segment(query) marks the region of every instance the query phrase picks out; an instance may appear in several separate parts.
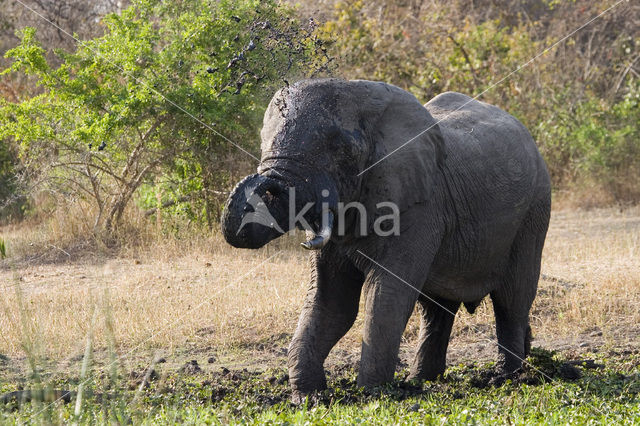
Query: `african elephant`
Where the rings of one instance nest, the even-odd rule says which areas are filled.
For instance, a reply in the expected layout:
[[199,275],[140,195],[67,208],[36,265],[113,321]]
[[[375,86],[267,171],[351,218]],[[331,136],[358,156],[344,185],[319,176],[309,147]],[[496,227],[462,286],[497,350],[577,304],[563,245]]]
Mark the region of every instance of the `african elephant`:
[[[286,222],[293,206],[298,211],[307,203],[316,203],[302,215],[316,234],[305,246],[312,249],[312,280],[287,357],[294,400],[326,387],[323,363],[332,348],[351,327],[357,315],[360,296],[364,289],[365,315],[358,385],[369,387],[393,380],[402,333],[417,301],[421,308],[421,331],[409,378],[432,379],[445,372],[447,347],[455,314],[462,303],[471,313],[487,294],[494,305],[501,371],[506,374],[519,370],[530,346],[529,311],[536,294],[543,245],[550,216],[550,180],[547,168],[529,132],[517,119],[498,108],[452,91],[439,95],[423,106],[413,95],[397,87],[379,82],[326,79],[303,81],[277,91],[267,109],[261,134],[261,160],[257,173],[242,180],[229,197],[223,213],[222,228],[226,240],[235,247],[258,248],[295,226]],[[399,231],[382,235],[371,230],[382,213],[375,208],[382,202],[393,203],[399,213]],[[336,211],[345,203],[357,202],[361,207],[337,217]],[[257,194],[262,205],[248,201]],[[295,203],[291,199],[291,188],[297,189]],[[337,236],[338,224],[345,230]]]

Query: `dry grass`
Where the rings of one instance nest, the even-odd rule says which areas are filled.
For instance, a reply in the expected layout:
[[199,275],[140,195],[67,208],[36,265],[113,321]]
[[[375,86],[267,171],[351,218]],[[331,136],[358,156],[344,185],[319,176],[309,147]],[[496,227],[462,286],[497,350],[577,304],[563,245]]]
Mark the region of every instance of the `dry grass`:
[[[23,329],[20,319],[18,298],[23,298],[27,316],[42,339],[45,357],[60,358],[81,353],[93,309],[106,310],[113,317],[115,328],[114,338],[122,350],[136,346],[174,348],[186,345],[228,345],[252,341],[279,329],[284,330],[301,301],[307,274],[302,254],[279,253],[273,249],[253,252],[224,249],[219,237],[200,242],[220,249],[210,250],[170,250],[180,254],[169,261],[166,256],[169,252],[165,246],[155,257],[144,256],[58,265],[45,264],[1,272],[0,279],[4,285],[0,323],[3,331],[0,343],[0,352],[12,356],[20,355]],[[96,328],[96,347],[105,347],[107,336],[103,320]]]
[[[289,241],[278,242],[260,251],[235,250],[225,245],[219,236],[194,236],[190,239],[160,238],[148,241],[143,251],[138,244],[122,248],[117,258],[107,252],[82,256],[77,261],[68,261],[65,248],[52,242],[50,228],[0,228],[0,235],[8,242],[10,258],[0,265],[0,284],[3,288],[0,298],[0,353],[16,360],[25,359],[27,352],[55,363],[66,360],[66,365],[81,358],[94,310],[98,311],[94,332],[98,353],[114,340],[118,353],[146,358],[152,348],[161,348],[167,353],[222,352],[272,342],[282,363],[282,347],[288,340],[280,335],[293,332],[309,279],[306,254]],[[539,294],[532,312],[532,324],[539,346],[564,349],[599,346],[605,344],[638,346],[640,317],[640,211],[607,209],[590,211],[555,211],[544,254],[543,272],[551,278],[541,280]],[[495,352],[493,320],[490,303],[484,302],[474,316],[460,310],[457,318],[451,348],[452,358],[482,356]],[[359,348],[362,318],[360,314],[355,326],[339,344],[329,362],[343,361],[345,356],[354,356]],[[405,334],[405,343],[411,344],[417,335],[418,321],[414,314]],[[112,333],[108,326],[110,320],[114,323]],[[12,263],[20,255],[23,260]]]
[[[564,336],[573,336],[598,328],[609,335],[630,336],[637,345],[640,332],[640,217],[639,209],[622,211],[614,209],[585,212],[557,212],[554,216],[553,226],[545,249],[542,268],[546,274],[571,282],[557,290],[563,294],[554,303],[548,302],[544,296],[539,299],[536,311],[535,323],[541,335],[550,336],[557,334]],[[551,289],[550,283],[543,283],[542,289]]]

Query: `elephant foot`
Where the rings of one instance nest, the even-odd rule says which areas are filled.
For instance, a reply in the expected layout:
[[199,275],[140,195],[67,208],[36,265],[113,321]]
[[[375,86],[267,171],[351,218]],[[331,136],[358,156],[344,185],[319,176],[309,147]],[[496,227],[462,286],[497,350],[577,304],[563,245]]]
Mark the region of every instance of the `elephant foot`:
[[515,381],[519,379],[523,371],[522,368],[518,368],[517,370],[509,372],[504,372],[504,370],[499,369],[496,375],[495,375],[489,380],[488,385],[496,387],[502,386],[507,380]]
[[326,395],[323,394],[321,390],[316,390],[309,392],[305,392],[294,390],[292,393],[290,401],[293,405],[298,406],[302,405],[306,403],[311,407],[321,404],[326,401]]
[[382,376],[374,375],[376,376],[370,376],[359,374],[357,380],[357,386],[365,389],[370,390],[378,387],[384,385],[393,381],[393,375],[389,376],[388,375]]
[[298,391],[293,391],[291,397],[291,403],[297,406],[303,404],[307,399],[309,395],[309,394],[304,392]]
[[407,382],[416,381],[435,381],[443,377],[444,373],[444,371],[440,372],[434,372],[426,374],[421,374],[423,373],[418,374],[410,373],[408,377],[406,379]]
[[504,356],[502,353],[495,368],[495,373],[488,383],[491,386],[502,386],[508,379],[513,381],[518,379],[523,371],[521,359],[513,356]]
[[315,401],[319,392],[327,389],[326,379],[325,379],[324,372],[322,375],[311,377],[306,376],[303,378],[293,376],[290,380],[292,391],[291,398],[291,402],[296,405],[303,404],[308,398],[311,403]]
[[407,381],[417,380],[422,381],[434,381],[443,376],[446,369],[446,367],[442,365],[438,364],[439,365],[425,366],[419,369],[413,368],[407,378]]

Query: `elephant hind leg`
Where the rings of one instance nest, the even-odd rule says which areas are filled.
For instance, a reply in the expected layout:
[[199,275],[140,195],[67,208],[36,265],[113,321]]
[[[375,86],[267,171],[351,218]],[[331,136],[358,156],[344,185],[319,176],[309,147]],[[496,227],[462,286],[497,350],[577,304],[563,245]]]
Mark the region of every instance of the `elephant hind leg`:
[[498,340],[500,357],[500,367],[504,373],[510,373],[519,369],[524,359],[529,353],[531,342],[531,329],[529,325],[529,312],[535,296],[540,272],[541,255],[546,232],[528,227],[526,221],[515,238],[511,251],[508,267],[501,286],[491,293],[496,321],[496,332]]
[[439,298],[430,300],[423,296],[419,300],[421,307],[421,322],[419,342],[409,379],[433,380],[444,373],[446,366],[446,354],[450,336],[456,313],[460,306],[460,302],[455,302]]

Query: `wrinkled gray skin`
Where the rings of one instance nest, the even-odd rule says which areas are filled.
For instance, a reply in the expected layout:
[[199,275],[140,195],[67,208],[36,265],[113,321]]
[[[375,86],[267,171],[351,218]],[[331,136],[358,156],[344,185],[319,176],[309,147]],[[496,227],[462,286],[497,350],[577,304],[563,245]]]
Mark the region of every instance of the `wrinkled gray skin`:
[[[294,401],[326,386],[323,364],[330,350],[354,323],[362,290],[366,309],[358,384],[369,387],[393,380],[401,336],[417,301],[420,305],[422,320],[418,348],[411,369],[411,378],[432,379],[444,372],[447,347],[455,313],[462,303],[471,313],[487,294],[494,304],[501,370],[505,375],[520,368],[530,346],[529,310],[536,294],[542,250],[550,214],[550,182],[548,172],[529,132],[515,118],[500,109],[458,93],[445,92],[423,106],[412,95],[396,87],[379,82],[328,80],[305,80],[276,93],[266,113],[262,133],[262,158],[257,174],[246,178],[234,190],[224,211],[222,228],[228,242],[237,247],[258,248],[281,234],[263,225],[247,226],[238,234],[238,227],[247,211],[245,192],[246,187],[268,197],[266,203],[283,230],[287,232],[287,186],[295,186],[302,202],[328,200],[332,207],[338,202],[360,201],[368,208],[368,229],[372,229],[378,202],[393,201],[401,208],[400,236],[359,235],[359,220],[347,217],[347,236],[334,236],[323,249],[313,252],[312,278],[297,328],[289,348],[288,361]],[[358,173],[426,129],[419,137],[359,177]],[[320,218],[318,208],[308,215],[310,222]],[[321,189],[330,188],[331,194],[321,200]],[[358,250],[385,267],[383,269],[360,254]]]

